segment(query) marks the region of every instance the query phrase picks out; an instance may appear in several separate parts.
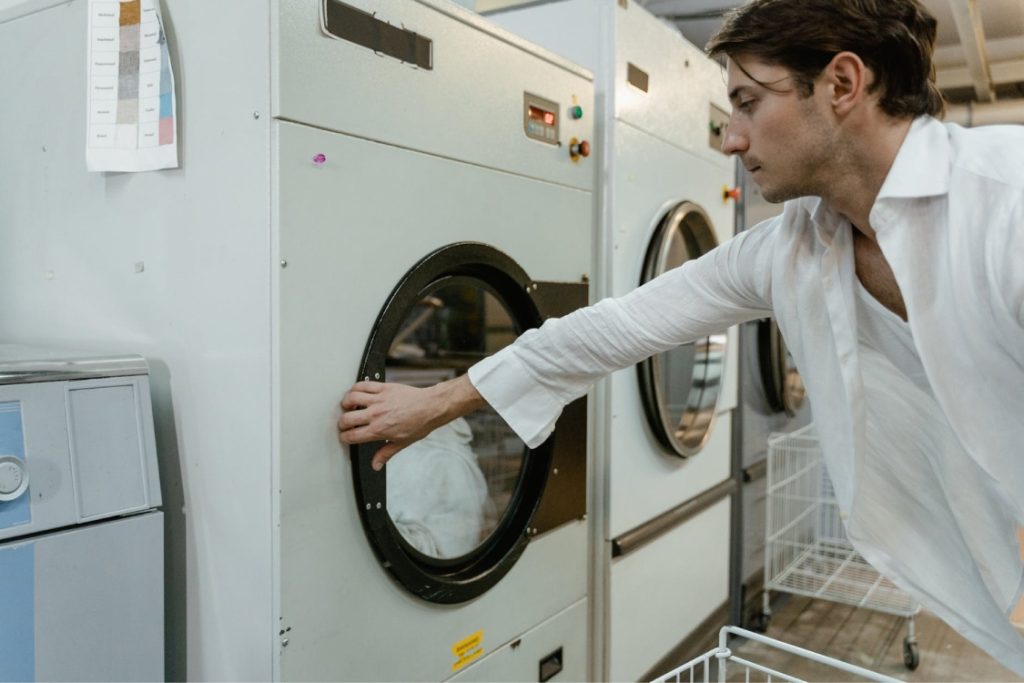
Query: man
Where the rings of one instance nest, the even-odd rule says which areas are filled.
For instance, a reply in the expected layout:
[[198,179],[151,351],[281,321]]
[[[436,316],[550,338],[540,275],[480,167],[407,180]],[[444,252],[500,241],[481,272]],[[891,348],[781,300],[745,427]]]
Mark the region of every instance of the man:
[[749,319],[774,315],[809,389],[823,452],[851,540],[871,563],[1005,665],[1024,675],[1024,643],[1007,620],[1024,587],[1015,529],[1024,522],[1024,276],[1024,130],[1008,127],[968,130],[936,121],[942,109],[930,62],[937,26],[917,0],[753,0],[729,14],[707,51],[728,57],[728,92],[734,108],[722,148],[738,156],[768,200],[787,201],[783,213],[620,299],[609,299],[526,333],[513,345],[474,366],[466,376],[426,389],[360,381],[343,399],[339,430],[343,443],[389,440],[373,458],[377,466],[442,423],[489,403],[532,448],[546,439],[563,404],[584,393],[600,377],[650,355]]

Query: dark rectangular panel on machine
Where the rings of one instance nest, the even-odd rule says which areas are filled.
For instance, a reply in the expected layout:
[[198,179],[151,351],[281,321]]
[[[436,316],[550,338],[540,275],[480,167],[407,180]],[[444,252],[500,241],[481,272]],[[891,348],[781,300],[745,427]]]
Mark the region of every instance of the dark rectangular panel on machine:
[[331,35],[427,70],[432,70],[432,40],[414,32],[391,24],[371,14],[336,0],[324,0],[324,14],[325,28]]
[[[585,395],[566,406],[556,424],[552,466],[545,492],[531,524],[537,535],[571,521],[580,519],[586,514],[587,444],[587,399]],[[589,285],[585,283],[537,282],[531,294],[544,319],[563,316],[579,308],[585,307],[589,301]]]

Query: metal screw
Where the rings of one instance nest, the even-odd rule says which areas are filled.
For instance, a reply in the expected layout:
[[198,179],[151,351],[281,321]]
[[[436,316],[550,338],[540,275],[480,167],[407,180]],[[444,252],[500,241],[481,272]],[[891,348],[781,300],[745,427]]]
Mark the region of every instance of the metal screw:
[[559,473],[558,468],[553,468],[553,474],[556,475]]
[[532,286],[532,290],[535,291],[537,290],[538,286],[535,282]]
[[372,506],[370,505],[372,504],[368,503],[366,505],[366,510],[370,510]]
[[141,262],[136,262],[134,267],[136,273],[140,273],[144,272],[145,268],[145,266],[144,262],[139,261]]
[[380,379],[380,374],[381,373],[377,372],[373,374],[375,379]]
[[254,110],[253,115],[254,120],[258,120],[260,117],[260,112]]
[[378,509],[378,510],[382,508],[382,505],[379,501],[376,505],[376,509]]
[[287,260],[283,259],[280,262],[280,264],[281,268],[285,268],[289,265],[288,264]]
[[287,647],[289,643],[289,639],[287,638],[283,638],[282,641],[282,647]]

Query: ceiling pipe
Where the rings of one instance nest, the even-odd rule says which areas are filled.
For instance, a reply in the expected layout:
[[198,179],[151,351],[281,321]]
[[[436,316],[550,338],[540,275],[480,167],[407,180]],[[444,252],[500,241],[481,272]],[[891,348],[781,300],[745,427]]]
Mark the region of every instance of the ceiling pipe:
[[1024,99],[1015,99],[986,103],[974,103],[951,105],[947,104],[944,120],[969,127],[986,125],[1003,124],[1024,124]]

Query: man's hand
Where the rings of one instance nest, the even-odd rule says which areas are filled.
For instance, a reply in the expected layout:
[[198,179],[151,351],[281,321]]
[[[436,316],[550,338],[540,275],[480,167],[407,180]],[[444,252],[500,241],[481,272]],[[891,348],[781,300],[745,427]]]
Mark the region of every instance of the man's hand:
[[408,445],[426,436],[436,428],[487,404],[469,381],[468,376],[462,376],[424,389],[401,384],[366,381],[357,382],[343,398],[341,405],[343,413],[338,422],[339,439],[347,445],[385,440],[385,445],[373,456],[372,467],[379,471],[389,459]]

